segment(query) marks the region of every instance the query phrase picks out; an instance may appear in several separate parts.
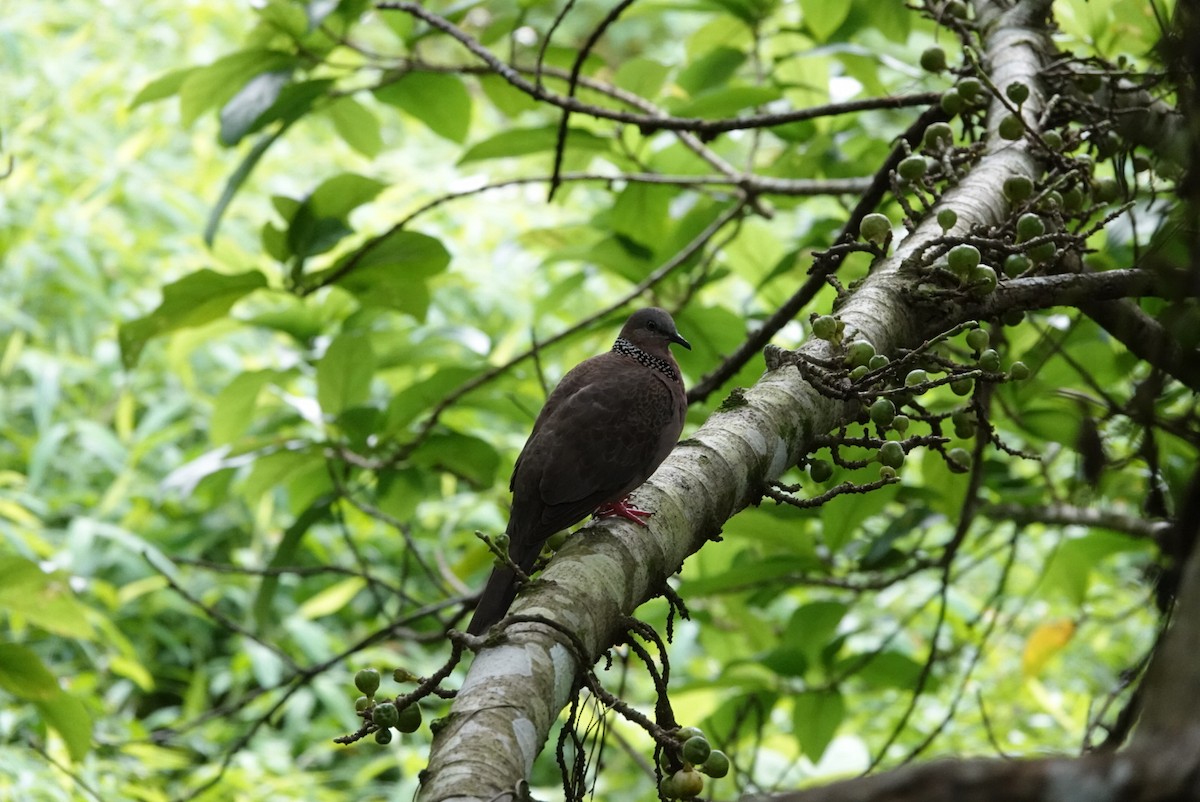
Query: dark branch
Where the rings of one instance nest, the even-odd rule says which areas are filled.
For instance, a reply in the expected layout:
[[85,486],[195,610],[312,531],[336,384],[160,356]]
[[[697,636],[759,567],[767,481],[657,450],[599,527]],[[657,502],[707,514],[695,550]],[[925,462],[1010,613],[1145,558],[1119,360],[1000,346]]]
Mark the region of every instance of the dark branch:
[[873,110],[935,105],[940,99],[940,93],[930,92],[836,103],[779,113],[720,119],[684,118],[633,113],[608,109],[553,92],[524,78],[519,71],[503,61],[477,40],[444,18],[424,8],[421,4],[404,0],[390,0],[375,4],[381,10],[394,10],[406,12],[455,39],[511,85],[537,100],[543,101],[564,110],[639,126],[644,130],[683,130],[707,137],[731,131],[764,128],[823,117]]

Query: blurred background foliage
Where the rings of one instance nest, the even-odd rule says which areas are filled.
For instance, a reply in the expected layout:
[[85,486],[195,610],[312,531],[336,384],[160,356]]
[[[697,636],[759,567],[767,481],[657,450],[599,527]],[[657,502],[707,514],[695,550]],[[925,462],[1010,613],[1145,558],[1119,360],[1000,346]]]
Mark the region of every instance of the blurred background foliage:
[[[388,747],[330,742],[357,727],[351,674],[365,664],[428,673],[445,659],[444,628],[462,620],[462,598],[481,583],[490,560],[471,533],[503,530],[509,471],[547,388],[573,363],[608,346],[620,309],[519,362],[524,350],[612,305],[735,205],[728,186],[639,183],[621,173],[710,176],[715,169],[671,134],[574,114],[563,158],[564,185],[545,202],[560,115],[513,90],[447,39],[400,12],[370,13],[365,2],[158,2],[125,5],[63,0],[8,8],[0,24],[6,72],[0,246],[0,795],[16,799],[256,799],[410,798],[428,745],[428,726]],[[1109,529],[1013,524],[1000,515],[977,524],[945,588],[937,571],[907,571],[952,536],[967,480],[918,452],[897,486],[801,512],[767,503],[731,519],[722,537],[687,563],[678,584],[695,620],[678,628],[672,653],[674,708],[731,754],[737,770],[721,793],[788,786],[910,756],[1075,749],[1115,715],[1159,625],[1148,581],[1157,553],[1152,540]],[[898,2],[720,2],[635,4],[590,55],[584,71],[680,116],[727,116],[888,94],[942,92],[951,79],[921,71],[916,55],[938,41],[958,60],[949,35]],[[1170,512],[1196,459],[1189,438],[1158,429],[1160,477],[1144,469],[1142,427],[1088,406],[1097,386],[1129,399],[1149,372],[1085,317],[1046,311],[1002,331],[1004,360],[1025,359],[1035,378],[1000,389],[995,423],[1009,443],[1043,456],[1041,463],[988,454],[982,500],[1030,507],[1056,501],[1138,516],[1155,488]],[[672,309],[695,349],[679,360],[693,385],[794,290],[814,252],[832,244],[854,198],[772,196],[774,216],[737,219],[640,297]],[[893,108],[717,136],[707,151],[737,168],[784,179],[868,178],[917,112]],[[1137,0],[1055,2],[1059,47],[1148,68],[1159,33],[1155,15]],[[532,65],[559,3],[430,4],[504,57]],[[1126,266],[1171,210],[1141,198],[1139,231],[1119,220],[1094,237],[1096,267]],[[560,24],[543,56],[554,89],[607,8],[583,3]],[[649,796],[648,779],[613,747],[596,792]],[[1079,423],[1097,427],[1110,469],[1087,481]],[[764,369],[760,357],[688,413],[698,425],[734,385],[748,385]],[[1189,415],[1194,397],[1170,384],[1154,408],[1163,420]],[[634,669],[621,679],[632,702],[651,702],[644,678]],[[847,287],[868,267],[859,254],[838,275]],[[553,789],[558,770],[547,756],[533,780]],[[625,105],[585,86],[580,99],[615,109]],[[793,347],[807,335],[795,322],[775,341]],[[827,287],[806,311],[828,312],[835,296]],[[658,600],[639,614],[660,627],[666,610]],[[476,380],[480,386],[438,410],[442,398]],[[949,392],[930,408],[953,408]]]

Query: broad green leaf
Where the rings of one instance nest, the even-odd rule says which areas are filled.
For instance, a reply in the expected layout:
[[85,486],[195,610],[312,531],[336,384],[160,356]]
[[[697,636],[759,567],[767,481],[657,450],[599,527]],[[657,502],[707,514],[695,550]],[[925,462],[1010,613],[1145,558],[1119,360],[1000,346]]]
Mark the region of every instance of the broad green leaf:
[[375,97],[382,102],[395,106],[424,123],[436,134],[457,143],[464,142],[470,127],[472,109],[471,98],[461,78],[452,74],[425,72],[408,72],[398,79],[375,90]]
[[309,20],[305,9],[291,0],[270,0],[255,7],[255,11],[264,23],[293,39],[301,39],[309,30]]
[[538,107],[538,102],[522,91],[513,86],[502,77],[492,74],[479,76],[478,81],[484,93],[494,106],[507,117],[512,118]]
[[898,485],[890,485],[865,494],[853,493],[842,494],[821,506],[822,535],[829,548],[835,552],[840,551],[858,532],[860,526],[868,518],[880,512],[894,498],[899,489]]
[[182,329],[209,323],[227,314],[236,302],[254,290],[266,287],[267,283],[262,273],[254,271],[231,275],[218,273],[208,269],[202,269],[164,286],[163,300],[152,313],[119,326],[119,336],[123,362],[128,369],[133,367],[145,345],[151,338]]
[[286,127],[309,112],[316,101],[326,96],[334,82],[330,79],[322,79],[287,84],[282,87],[275,101],[255,118],[247,122],[245,128],[230,128],[231,138],[226,138],[224,124],[220,141],[226,145],[234,145],[244,135],[255,133],[272,123],[279,121]]
[[735,735],[759,732],[771,719],[771,713],[780,699],[779,695],[776,691],[755,689],[750,691],[727,695],[716,711],[705,720],[702,726],[706,734],[716,743],[731,742]]
[[282,248],[285,257],[296,257],[302,260],[328,251],[353,232],[348,221],[349,214],[355,209],[375,198],[388,184],[354,173],[341,173],[325,180],[304,200],[295,205],[277,201],[276,206],[289,222]]
[[323,412],[329,416],[336,416],[344,410],[365,402],[369,396],[370,386],[375,369],[375,360],[370,338],[366,335],[358,333],[343,333],[334,339],[317,364],[317,397]]
[[803,752],[815,763],[820,760],[842,721],[845,713],[845,705],[841,693],[835,690],[824,690],[820,691],[805,691],[793,697],[793,731]]
[[366,587],[366,580],[361,577],[349,577],[328,587],[306,600],[297,610],[297,614],[301,619],[312,620],[336,613],[347,607],[361,590]]
[[130,103],[130,109],[134,109],[143,104],[167,98],[179,92],[184,82],[197,68],[189,67],[171,71],[152,80],[142,88]]
[[449,366],[439,370],[427,379],[417,382],[393,394],[387,408],[386,421],[383,432],[396,434],[404,430],[408,425],[445,398],[451,392],[476,375],[478,371],[471,368]]
[[[841,659],[836,666],[835,673],[851,671],[853,676],[861,680],[871,689],[876,690],[893,688],[902,690],[914,688],[922,671],[922,665],[908,655],[895,651],[885,651],[866,654],[849,655]],[[935,677],[928,677],[926,687],[931,691]]]
[[259,503],[262,496],[284,485],[315,467],[325,467],[325,457],[313,448],[301,450],[282,450],[259,457],[254,461],[254,465],[250,472],[240,483],[240,494],[248,503],[255,504]]
[[336,175],[323,181],[312,193],[305,202],[309,205],[317,218],[336,218],[344,220],[351,211],[375,198],[382,191],[388,187],[386,183],[357,174],[348,172]]
[[786,586],[786,580],[803,576],[820,567],[819,560],[787,555],[770,555],[759,560],[737,565],[718,575],[682,582],[680,592],[687,597],[696,597],[734,591],[744,591],[763,587],[776,580]]
[[449,265],[450,255],[439,240],[417,232],[395,231],[369,243],[358,250],[341,258],[334,267],[311,276],[309,280],[314,283],[324,281],[338,274],[337,284],[355,295],[363,305],[395,308],[422,320],[429,304],[428,279],[444,270]]
[[295,58],[292,54],[266,49],[249,49],[230,54],[206,66],[194,69],[185,78],[179,88],[182,124],[187,128],[210,107],[222,107],[239,92],[250,79],[262,73],[292,69],[295,65]]
[[651,247],[660,243],[665,236],[668,223],[668,210],[670,201],[676,195],[675,190],[669,187],[637,183],[632,183],[618,194],[611,215],[611,223],[613,230],[643,244]]
[[811,31],[817,40],[824,41],[841,26],[850,12],[851,2],[828,2],[828,0],[799,0],[805,26]]
[[221,194],[210,213],[203,232],[204,243],[212,247],[221,219],[237,192],[271,145],[282,136],[290,125],[290,121],[284,121],[279,127],[259,138],[247,153],[223,186]]
[[770,226],[758,219],[751,219],[744,222],[738,230],[735,238],[723,248],[727,263],[736,273],[752,285],[759,286],[779,263],[785,254],[785,247]]
[[663,85],[669,72],[667,65],[646,57],[637,57],[622,62],[615,74],[614,83],[619,87],[645,98],[653,98],[657,96]]
[[[250,324],[285,333],[300,343],[306,345],[325,330],[328,321],[327,317],[320,308],[314,308],[315,299],[310,296],[303,299],[290,295],[279,294],[272,299],[273,307],[256,313],[243,319]],[[352,306],[353,302],[347,298],[347,305]]]
[[71,758],[75,762],[79,762],[86,757],[91,745],[92,720],[84,704],[74,696],[63,692],[52,699],[35,703],[43,719],[63,738]]
[[791,616],[781,639],[787,647],[801,650],[805,655],[810,665],[816,665],[820,660],[822,654],[834,637],[838,627],[847,610],[847,606],[840,602],[825,600],[808,603],[796,610]]
[[930,448],[922,454],[919,461],[922,485],[932,491],[932,495],[927,498],[929,508],[953,521],[961,513],[963,502],[969,482],[969,474],[951,472],[942,455]]
[[1153,547],[1145,541],[1119,533],[1096,529],[1083,536],[1064,539],[1053,553],[1046,567],[1037,590],[1039,596],[1045,598],[1065,598],[1075,606],[1081,606],[1086,599],[1092,573],[1102,561],[1115,554],[1123,552],[1148,550]]
[[914,16],[904,3],[881,3],[876,0],[854,0],[851,4],[850,26],[854,31],[863,30],[877,31],[893,42],[902,44],[908,41]]
[[314,212],[312,206],[306,203],[301,206],[289,224],[284,243],[285,253],[289,258],[294,257],[302,262],[310,257],[324,253],[330,250],[354,231],[346,220],[335,217],[318,217]]
[[491,444],[479,438],[454,432],[437,432],[427,437],[412,458],[414,463],[450,473],[458,476],[477,488],[489,487],[494,481],[499,465],[499,455]]
[[722,87],[694,95],[691,99],[678,103],[673,103],[668,106],[675,115],[683,117],[716,118],[735,115],[744,110],[769,103],[782,97],[780,91],[772,87],[741,85]]
[[[817,554],[813,534],[816,529],[814,517],[799,518],[789,509],[764,505],[746,508],[728,521],[723,531],[723,539],[741,544],[750,544],[772,559],[784,556],[802,558],[810,570],[823,571],[823,563]],[[686,336],[691,341],[691,329]]]
[[377,503],[380,509],[399,520],[407,520],[415,514],[418,504],[432,493],[431,486],[436,486],[436,479],[441,478],[432,476],[424,468],[414,467],[401,470],[390,470],[381,472]]
[[227,146],[235,145],[249,132],[261,116],[274,105],[284,87],[290,82],[292,73],[290,69],[261,73],[251,78],[228,103],[223,106],[219,114],[220,128],[218,137],[220,142]]
[[780,676],[798,678],[803,677],[809,667],[808,657],[803,649],[789,645],[783,645],[764,656],[760,662],[764,666]]
[[1074,448],[1077,446],[1081,416],[1075,402],[1062,398],[1049,397],[1040,402],[1031,402],[1015,411],[1015,422],[1024,431],[1042,441],[1055,442]]
[[702,57],[690,63],[676,78],[676,83],[690,95],[694,96],[701,92],[727,83],[746,60],[746,53],[740,50],[728,47],[719,47],[709,52]]
[[[556,125],[538,128],[514,129],[497,134],[474,145],[460,158],[459,164],[496,158],[521,156],[544,152],[553,152],[558,143],[558,129]],[[584,129],[571,127],[568,131],[566,146],[567,150],[601,153],[609,151],[611,141]]]
[[253,422],[258,399],[262,388],[288,374],[282,371],[265,370],[244,372],[238,375],[218,394],[213,404],[213,410],[209,431],[209,437],[212,445],[221,445],[234,442],[244,433]]
[[704,1],[718,7],[741,20],[749,26],[754,27],[763,19],[772,12],[778,4],[772,0],[706,0]]
[[70,588],[69,577],[62,572],[46,573],[37,564],[20,557],[0,557],[0,610],[23,616],[29,623],[60,636],[71,638],[91,638],[94,634],[93,628],[87,617],[86,609],[78,602]]
[[29,700],[45,700],[53,698],[61,692],[56,678],[44,665],[39,657],[31,650],[21,645],[10,643],[0,643],[0,688],[19,698]]
[[117,654],[109,657],[109,667],[114,674],[124,677],[132,681],[144,692],[152,692],[155,687],[154,679],[145,665],[135,659]]
[[383,143],[380,123],[376,115],[352,97],[346,95],[330,105],[328,111],[335,129],[340,137],[352,148],[364,156],[371,159],[377,156],[382,149]]
[[[323,498],[314,503],[297,516],[295,520],[284,532],[279,544],[270,560],[269,567],[274,568],[295,564],[296,560],[296,552],[303,537],[313,526],[327,518],[333,505],[330,498]],[[253,604],[255,621],[260,630],[268,629],[276,620],[273,614],[273,600],[280,584],[280,574],[266,574],[263,578]]]

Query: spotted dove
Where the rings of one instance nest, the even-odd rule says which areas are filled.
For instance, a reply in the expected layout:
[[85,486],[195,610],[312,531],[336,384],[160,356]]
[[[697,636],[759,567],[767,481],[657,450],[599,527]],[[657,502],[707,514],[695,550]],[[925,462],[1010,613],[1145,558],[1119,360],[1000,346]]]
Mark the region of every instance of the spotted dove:
[[[649,513],[627,503],[627,496],[649,478],[676,444],[684,423],[686,399],[679,368],[668,347],[672,343],[692,348],[678,332],[670,314],[659,308],[643,308],[629,317],[610,351],[588,359],[569,371],[549,396],[518,459],[509,485],[514,497],[507,531],[510,559],[528,575],[546,539],[593,513],[599,516],[621,516],[644,526]],[[479,635],[504,616],[516,595],[517,576],[508,566],[496,566],[489,578],[467,631]]]

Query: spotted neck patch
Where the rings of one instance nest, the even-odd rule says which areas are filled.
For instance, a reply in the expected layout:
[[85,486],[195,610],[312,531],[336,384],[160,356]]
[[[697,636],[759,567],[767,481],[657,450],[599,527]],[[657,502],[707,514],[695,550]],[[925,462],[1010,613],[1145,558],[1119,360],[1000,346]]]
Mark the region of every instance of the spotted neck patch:
[[639,348],[631,342],[623,338],[617,338],[614,343],[612,351],[632,358],[647,367],[657,370],[673,380],[679,380],[678,373],[672,364],[661,358],[650,354]]

